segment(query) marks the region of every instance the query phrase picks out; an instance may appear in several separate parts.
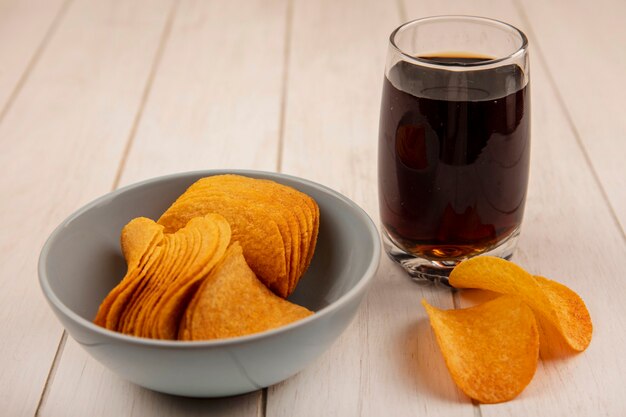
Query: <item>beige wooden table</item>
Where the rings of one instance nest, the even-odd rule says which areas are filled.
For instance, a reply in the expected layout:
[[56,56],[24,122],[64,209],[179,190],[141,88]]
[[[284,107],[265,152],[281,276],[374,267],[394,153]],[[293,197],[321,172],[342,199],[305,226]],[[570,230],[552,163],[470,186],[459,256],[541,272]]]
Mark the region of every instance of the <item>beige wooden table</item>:
[[[492,0],[360,0],[222,0],[0,0],[0,416],[503,416],[626,416],[626,409],[626,89],[626,3],[622,0]],[[348,195],[377,219],[376,161],[378,113],[388,35],[401,22],[421,16],[458,13],[495,17],[517,25],[528,33],[531,44],[533,126],[531,179],[524,227],[515,260],[531,271],[562,281],[584,296],[594,320],[594,338],[587,352],[564,360],[542,358],[534,380],[522,395],[509,403],[479,407],[458,391],[448,375],[419,301],[423,296],[439,307],[453,307],[451,292],[411,283],[386,257],[357,318],[332,349],[299,374],[269,389],[234,398],[201,401],[171,397],[142,389],[119,378],[90,358],[64,332],[43,299],[37,282],[36,261],[45,238],[60,221],[83,204],[119,186],[158,175],[188,170],[231,167],[279,171],[309,178]]]

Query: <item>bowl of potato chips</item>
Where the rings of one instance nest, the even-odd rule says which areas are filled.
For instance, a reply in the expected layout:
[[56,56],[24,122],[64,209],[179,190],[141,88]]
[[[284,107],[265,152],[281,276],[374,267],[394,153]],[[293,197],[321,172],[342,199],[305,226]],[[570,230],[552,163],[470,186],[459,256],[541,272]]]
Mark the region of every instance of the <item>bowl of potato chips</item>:
[[302,370],[332,344],[352,320],[376,272],[380,257],[380,240],[375,225],[363,210],[339,193],[311,181],[277,173],[243,170],[211,170],[176,174],[145,181],[111,192],[78,210],[57,227],[43,247],[39,262],[39,281],[47,301],[70,335],[92,356],[116,374],[136,384],[159,392],[196,397],[215,397],[242,394],[275,384]]

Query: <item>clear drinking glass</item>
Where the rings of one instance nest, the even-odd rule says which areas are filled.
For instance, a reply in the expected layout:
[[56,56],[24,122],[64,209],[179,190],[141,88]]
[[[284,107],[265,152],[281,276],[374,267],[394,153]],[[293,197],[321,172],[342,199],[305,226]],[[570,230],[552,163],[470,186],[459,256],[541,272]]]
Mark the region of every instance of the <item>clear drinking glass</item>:
[[529,172],[530,140],[530,109],[528,43],[525,34],[509,24],[485,18],[465,16],[438,16],[411,21],[399,27],[391,34],[386,65],[379,129],[379,197],[383,239],[386,252],[414,278],[445,282],[451,269],[462,260],[481,254],[510,258],[515,248],[523,216]]

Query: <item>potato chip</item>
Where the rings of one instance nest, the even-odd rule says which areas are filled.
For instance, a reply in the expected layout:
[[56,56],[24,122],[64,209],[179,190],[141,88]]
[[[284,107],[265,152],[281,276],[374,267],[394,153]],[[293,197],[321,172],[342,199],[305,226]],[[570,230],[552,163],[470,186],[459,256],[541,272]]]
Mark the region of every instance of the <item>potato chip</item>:
[[304,274],[309,266],[312,260],[316,247],[317,239],[319,231],[320,212],[319,207],[313,199],[308,196],[306,196],[305,202],[309,207],[312,212],[313,220],[311,241],[305,263],[302,269],[302,274]]
[[513,263],[500,258],[485,256],[480,256],[462,262],[450,273],[449,284],[457,288],[478,288],[500,293],[520,296],[535,312],[541,326],[553,326],[569,346],[576,351],[584,351],[591,341],[592,333],[592,322],[588,311],[582,299],[574,292],[561,284],[539,277],[534,277],[523,269]]
[[[256,195],[266,199],[269,204],[273,205],[277,204],[281,206],[283,215],[287,215],[293,230],[297,231],[292,237],[295,245],[299,246],[298,250],[294,251],[296,256],[292,259],[290,272],[290,283],[289,288],[292,288],[291,282],[297,281],[303,272],[303,268],[309,248],[312,235],[313,216],[304,199],[311,198],[294,189],[275,182],[270,180],[256,179],[234,176],[240,181],[245,182],[247,189],[258,191]],[[292,289],[287,292],[291,293]]]
[[[214,331],[228,337],[275,328],[313,313],[306,309],[290,303],[275,295],[285,297],[291,293],[310,263],[315,248],[319,224],[319,208],[312,198],[296,190],[269,180],[260,180],[234,175],[222,175],[202,179],[193,184],[161,217],[158,224],[147,218],[133,219],[122,231],[122,250],[128,266],[126,276],[103,301],[94,322],[109,329],[141,337],[173,339],[179,336],[187,340],[219,336],[205,334],[206,318],[214,320],[217,315],[224,319],[231,314],[236,320],[226,325],[220,322]],[[205,317],[203,307],[216,297],[210,296],[204,283],[209,276],[218,277],[211,285],[232,302],[237,300],[237,293],[252,304],[239,312],[234,304],[226,302],[224,311]],[[232,246],[227,260],[225,254],[233,236],[241,240]],[[228,284],[224,278],[239,274]],[[261,273],[258,278],[248,264]],[[205,288],[200,297],[199,288]]]
[[207,213],[218,213],[224,216],[231,226],[233,239],[238,240],[245,249],[246,259],[250,264],[255,266],[256,273],[263,277],[264,283],[270,287],[276,287],[278,282],[286,280],[288,276],[288,265],[284,241],[278,225],[269,215],[266,210],[256,205],[250,205],[244,200],[224,194],[220,195],[206,194],[180,202],[176,202],[159,218],[159,224],[165,225],[165,230],[170,233],[178,230],[180,224],[189,220],[194,217],[203,215]]
[[257,180],[256,182],[269,189],[271,194],[278,203],[282,204],[286,211],[293,211],[298,221],[300,228],[300,247],[299,260],[295,261],[296,265],[291,272],[287,294],[291,294],[294,290],[300,278],[306,271],[310,263],[317,239],[317,233],[319,217],[319,209],[314,200],[307,195],[296,190],[282,185],[269,180]]
[[231,225],[233,240],[239,241],[243,249],[246,260],[261,281],[277,294],[286,298],[295,288],[296,284],[309,265],[315,246],[319,221],[319,208],[311,198],[296,190],[269,180],[260,180],[237,175],[219,175],[200,179],[189,187],[160,218],[158,222],[164,226],[166,231],[171,233],[181,227],[191,218],[213,212],[223,215]]
[[119,320],[136,290],[139,285],[152,269],[154,263],[159,260],[160,252],[160,248],[157,246],[152,250],[148,259],[145,265],[138,273],[133,281],[123,282],[119,285],[120,290],[115,294],[113,294],[115,297],[106,316],[105,327],[111,330],[119,331]]
[[252,181],[249,186],[260,190],[264,190],[267,195],[271,197],[276,204],[280,204],[283,208],[283,211],[288,213],[293,212],[297,220],[300,231],[300,249],[297,259],[292,264],[287,292],[287,294],[291,294],[294,290],[300,278],[306,271],[310,262],[316,244],[319,215],[319,209],[313,199],[297,190],[269,180],[258,180],[248,179]]
[[[164,237],[163,232],[163,226],[157,225],[154,221],[142,217],[131,220],[122,230],[121,237],[121,243],[122,251],[127,263],[127,272],[122,280],[107,296],[103,301],[93,322],[103,327],[112,328],[107,326],[107,318],[113,305],[121,294],[130,287],[134,287],[141,278],[143,270],[148,266],[149,261],[154,262],[151,258],[155,248],[162,243]],[[119,316],[111,318],[110,325],[116,327]],[[123,304],[120,299],[116,308],[117,315]]]
[[152,245],[160,242],[163,238],[163,227],[157,224],[151,219],[144,217],[139,217],[133,219],[125,225],[121,232],[120,243],[123,255],[129,268],[133,268],[138,266],[140,260]]
[[141,311],[143,306],[141,302],[154,276],[159,276],[159,271],[168,260],[167,253],[169,249],[171,239],[168,239],[169,236],[165,235],[162,244],[154,254],[155,260],[150,267],[137,284],[119,319],[116,330],[123,333],[129,334],[133,334],[135,325],[137,322],[137,317]]
[[183,312],[201,282],[222,257],[230,241],[230,227],[224,217],[215,213],[191,219],[188,225],[171,235],[164,235],[162,226],[149,219],[142,218],[131,221],[124,229],[122,236],[122,246],[126,259],[130,262],[128,275],[105,299],[94,322],[109,329],[139,336],[169,339],[173,339],[177,337],[179,323]]
[[228,249],[222,260],[204,281],[186,310],[179,331],[179,340],[202,340],[242,336],[275,328],[309,316],[313,313],[305,308],[291,303],[275,295],[258,279],[245,261],[242,249],[238,242],[234,242]]
[[151,331],[143,335],[163,339],[177,339],[178,327],[185,309],[203,280],[224,255],[231,238],[230,228],[226,220],[220,214],[209,214],[205,216],[192,219],[185,228],[197,232],[199,249],[195,257],[181,273],[167,284],[162,295],[154,305],[149,307],[156,313],[152,316]]
[[200,245],[196,243],[196,231],[191,228],[183,227],[175,233],[165,235],[170,238],[172,250],[165,256],[170,256],[175,257],[174,261],[169,269],[156,276],[152,277],[145,291],[145,295],[142,300],[138,300],[142,303],[141,313],[137,317],[137,322],[133,331],[134,336],[153,337],[155,317],[158,311],[155,307],[159,302],[172,282],[182,275],[188,266],[195,258],[200,249]]
[[[172,242],[171,236],[164,234],[163,239],[158,249],[153,254],[153,259],[150,268],[145,271],[135,284],[135,287],[128,297],[127,301],[119,315],[119,319],[116,327],[110,327],[114,330],[128,334],[136,334],[135,328],[138,322],[139,316],[146,311],[146,304],[143,300],[149,291],[150,286],[152,286],[157,279],[161,265],[168,261],[168,257],[169,247]],[[150,219],[146,219],[151,225],[161,227]]]
[[483,403],[497,403],[515,398],[531,381],[537,368],[539,349],[539,335],[535,316],[530,308],[518,296],[502,296],[478,306],[465,309],[444,311],[429,305],[426,300],[422,300],[446,363],[454,381],[465,394],[474,399]]
[[162,294],[162,290],[170,281],[171,277],[177,276],[182,266],[187,260],[186,256],[190,256],[190,253],[181,253],[181,240],[180,235],[166,234],[166,239],[170,241],[167,250],[161,255],[167,259],[162,265],[162,269],[157,272],[155,277],[147,283],[146,287],[140,297],[134,301],[137,309],[132,334],[136,336],[140,336],[149,332],[146,319],[152,311],[152,307],[158,298]]
[[179,249],[178,254],[178,262],[174,264],[173,269],[169,274],[156,277],[153,281],[152,288],[147,299],[145,301],[144,310],[138,320],[139,322],[136,331],[136,335],[151,338],[160,338],[156,322],[159,311],[158,306],[162,301],[166,293],[178,280],[183,279],[189,275],[189,270],[190,266],[194,265],[200,252],[204,250],[201,243],[202,241],[197,229],[185,226],[169,236],[178,242]]
[[593,327],[590,315],[582,298],[569,288],[555,281],[539,276],[533,276],[551,303],[554,310],[557,321],[560,325],[556,327],[562,334],[570,347],[577,351],[584,351],[591,342]]
[[[283,240],[284,252],[284,260],[280,257],[279,262],[284,262],[285,269],[276,270],[276,265],[272,266],[259,259],[262,253],[255,248],[251,248],[248,236],[239,237],[238,222],[229,219],[234,231],[234,239],[239,239],[244,247],[246,256],[249,263],[254,266],[263,282],[277,293],[286,297],[290,292],[290,282],[295,281],[294,276],[298,274],[301,255],[301,237],[300,226],[294,214],[295,204],[284,204],[283,191],[286,187],[271,181],[264,182],[251,178],[235,175],[221,175],[201,179],[194,183],[173,205],[199,205],[206,206],[208,199],[217,198],[218,207],[211,210],[220,210],[229,211],[223,204],[234,196],[237,209],[248,207],[256,213],[253,218],[261,225],[265,222],[264,218],[269,217],[277,226]],[[268,258],[276,260],[276,256]],[[165,220],[163,224],[168,224]]]

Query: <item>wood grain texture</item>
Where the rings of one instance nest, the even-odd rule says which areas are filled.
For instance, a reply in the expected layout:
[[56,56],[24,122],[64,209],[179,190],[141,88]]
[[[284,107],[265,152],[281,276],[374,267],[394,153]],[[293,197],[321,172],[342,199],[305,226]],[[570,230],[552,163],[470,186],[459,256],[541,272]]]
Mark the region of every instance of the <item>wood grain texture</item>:
[[624,161],[626,154],[621,145],[626,137],[626,118],[624,114],[624,98],[626,94],[623,79],[626,72],[626,27],[623,20],[626,15],[626,2],[619,0],[604,0],[591,3],[580,0],[573,1],[557,0],[546,2],[519,2],[528,21],[532,23],[532,33],[539,42],[538,49],[548,68],[550,79],[558,88],[558,103],[566,108],[566,119],[575,129],[572,139],[581,142],[597,176],[604,189],[604,196],[609,200],[626,236],[626,165]]
[[46,41],[49,33],[58,19],[63,16],[65,0],[1,0],[0,5],[0,117],[8,103],[14,97]]
[[[626,315],[626,309],[621,295],[626,293],[626,281],[618,278],[626,273],[623,261],[626,256],[626,246],[587,164],[583,153],[574,139],[572,130],[559,106],[542,64],[535,59],[533,78],[534,122],[533,134],[532,173],[524,226],[516,261],[534,274],[543,275],[563,283],[578,292],[587,304],[594,324],[594,335],[590,347],[583,353],[565,358],[550,358],[551,352],[543,358],[534,380],[518,401],[493,407],[483,407],[483,416],[514,415],[558,416],[623,415],[626,410],[626,404],[620,384],[626,371],[626,360],[623,355],[623,348],[626,344],[626,323],[614,318]],[[553,352],[559,353],[560,347],[554,347]]]
[[277,161],[287,4],[285,0],[259,1],[182,1],[160,66],[123,173],[122,184],[172,172],[217,168],[241,168],[275,170]]
[[[0,123],[0,244],[0,322],[4,331],[0,344],[0,414],[10,416],[265,416],[589,416],[625,416],[623,382],[626,371],[625,274],[626,177],[624,163],[626,123],[620,112],[625,89],[618,83],[626,68],[624,1],[606,0],[591,5],[581,1],[453,0],[353,0],[308,2],[303,0],[244,1],[160,0],[121,1],[61,0],[0,0],[0,108],[11,102]],[[194,400],[157,394],[124,381],[92,359],[70,338],[64,343],[48,381],[62,331],[42,297],[36,281],[36,258],[45,238],[60,221],[79,206],[118,185],[177,171],[229,167],[280,170],[325,184],[351,197],[378,223],[376,161],[380,98],[388,34],[404,20],[439,14],[475,14],[506,20],[525,30],[531,41],[532,126],[531,182],[520,244],[514,260],[531,272],[553,278],[575,289],[586,301],[594,321],[594,338],[587,352],[558,359],[559,346],[544,352],[535,379],[515,401],[495,405],[474,405],[452,383],[420,303],[422,297],[440,308],[454,308],[449,290],[415,284],[384,256],[376,279],[354,322],[328,352],[301,373],[267,390],[267,403],[261,392],[220,400]],[[465,291],[455,301],[463,307],[476,301]]]
[[[271,1],[209,2],[201,0],[183,0],[178,6],[145,105],[137,122],[136,134],[124,165],[120,185],[159,175],[188,170],[231,167],[273,170],[277,163],[279,118],[287,4],[284,0]],[[263,412],[261,391],[238,397],[214,400],[199,400],[183,399],[151,392],[122,380],[81,352],[74,340],[69,340],[57,370],[42,415],[93,416],[147,415],[170,416],[188,415],[219,416],[256,416]],[[62,413],[68,402],[77,405]]]
[[43,408],[42,416],[74,416],[78,417],[91,416],[135,416],[184,417],[239,416],[257,416],[257,410],[260,406],[261,397],[257,392],[223,399],[199,399],[180,397],[162,394],[142,388],[118,377],[88,355],[71,337],[65,347],[64,353],[53,381],[52,391]]
[[[546,37],[534,37],[535,19],[526,21],[513,2],[481,0],[472,2],[455,1],[437,2],[407,2],[406,8],[409,19],[424,15],[457,13],[492,17],[509,22],[521,28],[530,36],[532,113],[532,136],[531,177],[520,243],[514,260],[534,274],[544,275],[567,285],[579,293],[586,302],[594,322],[594,338],[587,352],[564,359],[548,358],[559,353],[559,346],[546,353],[531,384],[516,400],[504,404],[480,406],[482,416],[551,416],[622,415],[626,410],[620,382],[626,370],[626,360],[620,352],[626,343],[626,323],[614,319],[626,314],[626,307],[621,301],[621,294],[626,293],[626,281],[614,278],[624,276],[626,269],[622,261],[626,255],[626,245],[612,217],[610,208],[594,178],[593,172],[578,141],[555,90],[555,86],[549,77],[543,56],[535,53],[534,45],[544,46]],[[542,19],[553,22],[563,18],[551,13],[548,6]],[[601,106],[597,98],[587,95],[587,108]],[[570,72],[582,77],[584,69],[569,68]],[[570,7],[553,8],[554,13]],[[468,301],[462,298],[461,305],[470,305]]]
[[[377,219],[377,191],[376,164],[379,111],[388,35],[400,21],[398,11],[393,4],[375,1],[361,2],[301,2],[294,2],[287,92],[283,162],[284,172],[306,177],[336,189],[351,198]],[[420,302],[422,296],[440,307],[452,308],[450,291],[418,286],[385,257],[370,292],[355,321],[328,352],[311,366],[287,381],[271,388],[268,393],[267,416],[375,416],[386,415],[473,416],[473,410],[469,400],[461,396],[447,376]]]
[[61,336],[61,328],[44,300],[38,287],[36,267],[38,253],[46,237],[61,220],[87,201],[110,190],[115,174],[169,6],[168,2],[117,2],[87,2],[77,1],[70,8],[0,126],[0,164],[2,171],[0,178],[0,192],[3,196],[0,206],[0,286],[0,315],[3,326],[3,336],[0,342],[0,367],[2,371],[0,382],[0,409],[4,416],[32,416],[35,412]]

